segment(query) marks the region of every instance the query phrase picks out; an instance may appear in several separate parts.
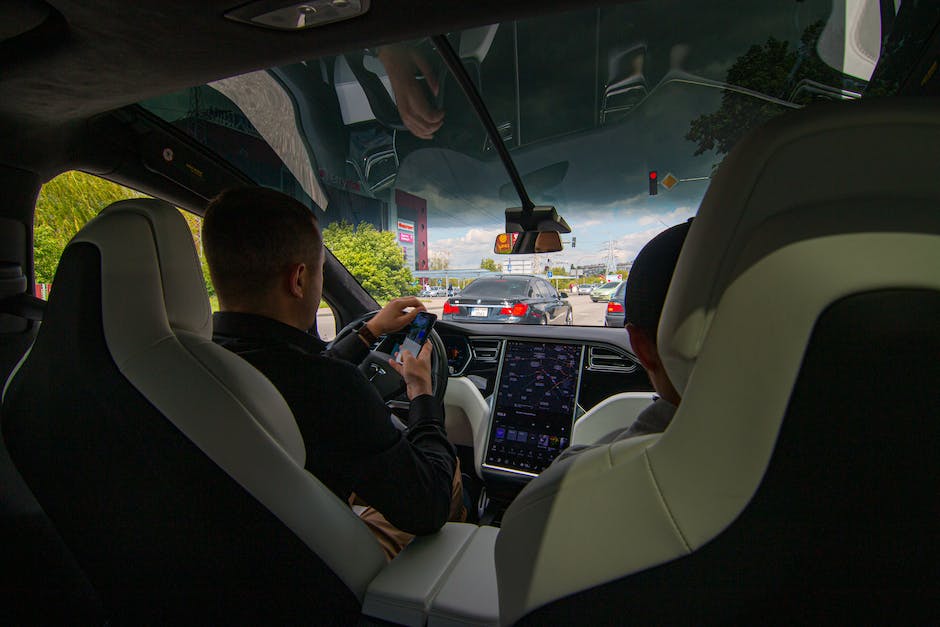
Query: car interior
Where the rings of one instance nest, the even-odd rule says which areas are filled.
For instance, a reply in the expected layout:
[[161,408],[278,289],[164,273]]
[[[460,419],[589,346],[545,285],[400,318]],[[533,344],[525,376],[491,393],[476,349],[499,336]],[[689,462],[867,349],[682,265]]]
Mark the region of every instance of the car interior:
[[[0,376],[0,528],[3,545],[0,621],[4,624],[277,624],[444,625],[879,622],[934,624],[940,619],[937,449],[940,444],[940,4],[902,0],[820,0],[700,4],[682,0],[433,3],[344,0],[179,3],[51,0],[12,0],[0,6]],[[364,221],[397,234],[415,278],[428,269],[427,233],[519,232],[523,242],[549,232],[597,244],[643,205],[654,213],[638,222],[651,233],[695,215],[670,285],[655,341],[681,401],[667,431],[607,442],[604,436],[627,427],[657,396],[623,329],[598,320],[586,327],[577,316],[587,293],[559,291],[539,264],[500,258],[507,277],[514,262],[558,312],[518,325],[510,302],[483,303],[466,285],[434,326],[433,386],[462,467],[470,517],[415,540],[390,562],[355,512],[304,468],[307,453],[293,414],[273,384],[243,359],[212,342],[212,307],[191,231],[178,208],[200,217],[217,193],[244,185],[272,186],[305,203],[323,224]],[[75,169],[146,194],[103,207],[64,248],[48,299],[38,298],[34,249],[37,201],[44,183]],[[415,136],[405,105],[377,51],[394,46],[429,60],[420,93],[446,116],[432,140]],[[340,339],[384,304],[328,249],[323,290]],[[380,376],[375,382],[394,417],[406,419],[408,399]],[[380,336],[369,359],[379,365],[403,339],[403,333]],[[519,391],[540,395],[528,413],[517,411]],[[485,307],[511,312],[487,324]],[[555,459],[574,444],[585,450]]]

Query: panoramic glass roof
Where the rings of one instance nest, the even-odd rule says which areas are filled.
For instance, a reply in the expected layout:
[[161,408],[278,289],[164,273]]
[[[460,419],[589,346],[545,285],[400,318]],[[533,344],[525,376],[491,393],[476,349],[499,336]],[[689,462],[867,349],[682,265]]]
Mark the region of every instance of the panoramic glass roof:
[[[484,101],[535,203],[553,205],[572,227],[565,250],[551,261],[576,266],[630,261],[641,246],[662,229],[692,217],[721,160],[743,134],[773,116],[821,100],[855,99],[864,93],[900,4],[896,1],[758,0],[746,3],[643,1],[486,26],[447,35]],[[359,50],[223,80],[140,103],[148,110],[192,135],[259,183],[284,190],[312,206],[323,224],[338,220],[371,222],[379,229],[413,231],[411,261],[417,270],[427,269],[428,254],[447,253],[452,268],[479,268],[481,258],[492,256],[493,236],[504,229],[504,208],[521,204],[485,129],[455,79],[448,73],[430,39],[373,50]],[[650,172],[656,172],[656,195],[651,195]]]

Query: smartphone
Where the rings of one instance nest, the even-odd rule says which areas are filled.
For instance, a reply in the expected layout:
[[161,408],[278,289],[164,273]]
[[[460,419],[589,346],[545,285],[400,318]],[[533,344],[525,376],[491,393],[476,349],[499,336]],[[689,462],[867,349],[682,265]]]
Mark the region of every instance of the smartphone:
[[401,351],[406,350],[410,351],[413,355],[417,356],[426,340],[438,316],[434,314],[423,311],[418,313],[416,317],[409,326],[404,340],[400,347],[396,360],[401,363]]

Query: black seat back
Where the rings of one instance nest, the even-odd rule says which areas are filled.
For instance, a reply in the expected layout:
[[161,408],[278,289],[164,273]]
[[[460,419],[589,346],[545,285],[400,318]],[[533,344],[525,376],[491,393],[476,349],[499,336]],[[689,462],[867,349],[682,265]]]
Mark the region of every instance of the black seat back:
[[[111,223],[96,226],[101,245],[76,237],[63,254],[42,327],[29,355],[9,384],[3,403],[3,433],[12,459],[101,598],[109,620],[115,624],[167,623],[274,624],[308,622],[319,615],[350,623],[359,615],[359,601],[349,587],[284,523],[193,443],[127,376],[128,360],[117,360],[106,325],[149,325],[161,315],[121,316],[121,311],[154,290],[173,305],[172,297],[140,282],[140,292],[119,291],[106,298],[103,277],[135,275],[124,263],[114,267],[114,250],[125,246],[119,226],[143,227],[140,239],[129,247],[133,255],[167,228],[187,239],[185,224],[165,226],[163,220],[182,220],[174,208],[151,201],[135,201],[103,218]],[[235,359],[241,381],[250,390],[258,374],[238,358],[210,342],[204,328],[197,337],[167,334],[166,315],[187,327],[186,311],[208,311],[208,301],[193,308],[177,293],[176,311],[163,315],[165,334],[155,345],[166,345],[176,359],[161,362],[162,352],[143,360],[141,375],[191,419],[232,420],[232,432],[215,434],[224,445],[238,437],[232,414],[213,415],[211,362],[217,348],[219,360]],[[163,276],[164,290],[181,279],[169,275],[171,259],[144,255],[155,273],[143,277]],[[189,252],[192,256],[192,286],[202,284],[190,238]],[[188,366],[206,374],[202,379],[176,372]],[[242,459],[249,471],[258,460]],[[191,341],[194,354],[180,348]]]
[[938,565],[940,558],[937,496],[940,492],[940,385],[940,292],[923,290],[886,290],[848,296],[826,309],[815,326],[767,473],[749,506],[724,533],[686,557],[555,602],[529,614],[523,624],[600,624],[609,619],[611,608],[620,605],[637,624],[686,624],[693,615],[697,624],[784,624],[874,622],[901,624],[936,624],[940,617]]

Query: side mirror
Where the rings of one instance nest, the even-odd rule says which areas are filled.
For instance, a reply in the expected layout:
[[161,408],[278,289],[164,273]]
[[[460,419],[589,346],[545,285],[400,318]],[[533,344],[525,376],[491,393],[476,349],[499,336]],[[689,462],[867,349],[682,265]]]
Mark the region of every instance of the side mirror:
[[560,292],[559,294],[560,298],[565,299],[566,299],[570,296],[565,292]]

